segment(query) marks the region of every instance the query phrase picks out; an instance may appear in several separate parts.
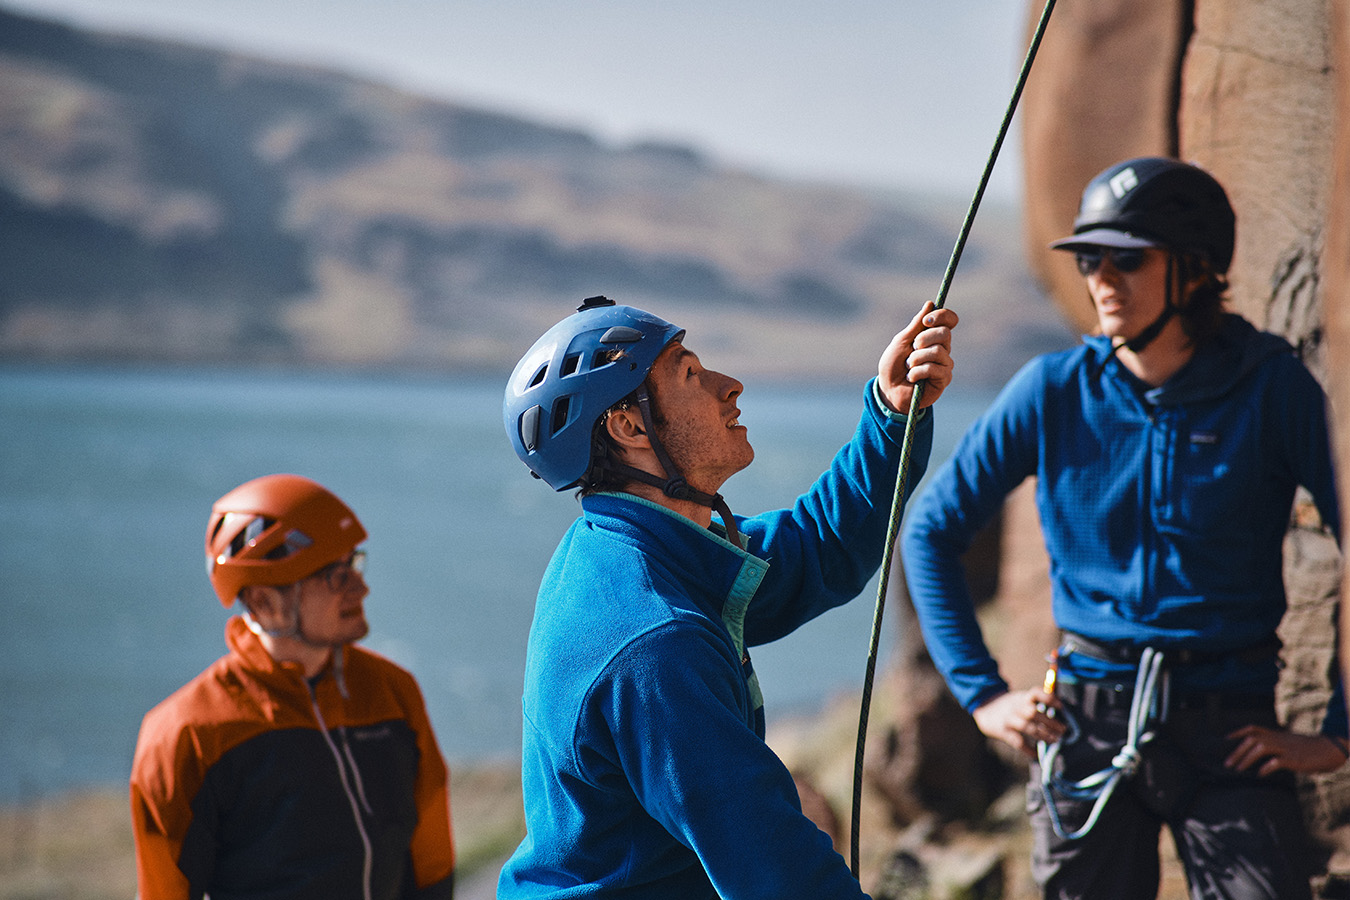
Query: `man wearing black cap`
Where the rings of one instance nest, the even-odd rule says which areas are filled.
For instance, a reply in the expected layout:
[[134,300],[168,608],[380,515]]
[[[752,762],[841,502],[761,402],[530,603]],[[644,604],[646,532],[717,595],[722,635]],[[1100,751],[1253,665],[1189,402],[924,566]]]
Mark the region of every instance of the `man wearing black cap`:
[[[1159,886],[1159,829],[1168,824],[1195,898],[1308,898],[1306,839],[1292,774],[1334,770],[1346,760],[1344,701],[1333,697],[1321,735],[1298,735],[1280,729],[1273,709],[1280,648],[1275,631],[1286,608],[1281,549],[1297,487],[1309,489],[1324,524],[1335,532],[1339,522],[1322,390],[1286,342],[1223,310],[1226,273],[1233,254],[1235,217],[1222,186],[1203,170],[1171,159],[1142,157],[1113,165],[1091,181],[1084,192],[1073,235],[1051,245],[1075,254],[1101,329],[1078,348],[1033,359],[1005,388],[914,504],[902,541],[909,588],[934,661],[983,732],[1035,758],[1029,804],[1034,830],[1033,871],[1049,898],[1155,898]],[[1050,562],[1053,614],[1064,635],[1042,689],[1011,690],[984,644],[958,557],[1015,486],[1034,476],[1036,499]]]

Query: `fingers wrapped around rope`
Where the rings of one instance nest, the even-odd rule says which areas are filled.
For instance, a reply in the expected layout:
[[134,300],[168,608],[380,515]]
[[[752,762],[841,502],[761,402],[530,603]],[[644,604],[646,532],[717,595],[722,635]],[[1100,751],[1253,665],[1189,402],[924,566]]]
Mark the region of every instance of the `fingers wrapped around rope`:
[[909,410],[915,385],[921,382],[925,384],[920,403],[920,409],[932,405],[951,382],[954,366],[951,350],[953,330],[959,322],[957,314],[948,308],[937,309],[932,301],[928,301],[920,311],[891,341],[883,353],[878,365],[878,385],[883,398],[893,411],[904,413]]

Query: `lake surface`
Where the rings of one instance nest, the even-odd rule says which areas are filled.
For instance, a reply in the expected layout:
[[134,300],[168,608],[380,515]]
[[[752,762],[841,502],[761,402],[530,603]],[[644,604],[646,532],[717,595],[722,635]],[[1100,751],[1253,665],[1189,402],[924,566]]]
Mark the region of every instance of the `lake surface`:
[[[556,494],[529,475],[510,450],[500,419],[502,379],[429,379],[181,370],[58,370],[0,366],[0,803],[79,786],[125,783],[142,714],[223,653],[224,610],[204,575],[202,540],[209,507],[224,491],[261,474],[292,471],[321,481],[350,504],[367,527],[370,637],[364,643],[413,670],[423,689],[442,750],[454,762],[514,758],[520,737],[519,705],[525,646],[537,583],[559,537],[580,509],[570,493]],[[750,383],[741,407],[758,459],[723,489],[733,510],[745,515],[792,502],[851,435],[861,408],[862,386],[798,386]],[[813,709],[838,692],[859,690],[864,671],[876,581],[857,601],[754,653],[771,718]],[[963,395],[958,385],[938,406],[934,467],[991,397]]]

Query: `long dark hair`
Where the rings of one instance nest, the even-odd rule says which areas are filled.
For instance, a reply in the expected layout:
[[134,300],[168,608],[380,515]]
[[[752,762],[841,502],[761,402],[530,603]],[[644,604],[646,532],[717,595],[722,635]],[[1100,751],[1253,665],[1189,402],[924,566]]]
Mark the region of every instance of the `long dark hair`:
[[1174,256],[1177,269],[1177,283],[1183,287],[1199,276],[1204,280],[1196,287],[1177,305],[1184,332],[1195,345],[1203,344],[1220,329],[1229,286],[1225,275],[1216,273],[1204,256],[1190,252],[1176,252]]

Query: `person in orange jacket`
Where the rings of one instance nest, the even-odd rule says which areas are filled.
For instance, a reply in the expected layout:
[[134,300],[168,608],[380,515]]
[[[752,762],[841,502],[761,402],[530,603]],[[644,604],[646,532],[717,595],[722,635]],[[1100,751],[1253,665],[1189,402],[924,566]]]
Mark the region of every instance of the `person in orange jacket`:
[[192,898],[293,898],[297,900],[438,900],[453,897],[454,852],[449,809],[448,772],[433,733],[420,690],[412,675],[383,657],[355,645],[369,630],[362,604],[369,591],[363,577],[365,528],[344,502],[314,480],[281,473],[251,480],[214,503],[206,534],[207,569],[214,589],[227,609],[238,599],[244,611],[226,623],[228,653],[145,715],[134,755],[130,791],[140,900]]

